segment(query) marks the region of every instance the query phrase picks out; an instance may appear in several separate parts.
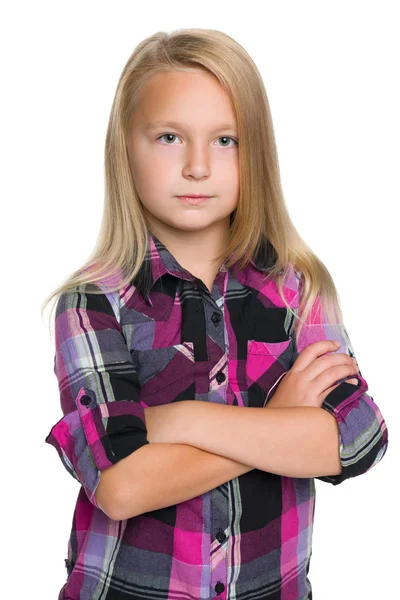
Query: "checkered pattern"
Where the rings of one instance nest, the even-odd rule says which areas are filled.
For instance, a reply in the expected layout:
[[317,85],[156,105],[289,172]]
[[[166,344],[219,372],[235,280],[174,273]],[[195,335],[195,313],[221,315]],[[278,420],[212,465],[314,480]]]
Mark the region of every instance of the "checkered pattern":
[[[92,294],[81,288],[62,295],[57,305],[55,326],[56,344],[54,371],[58,381],[63,416],[52,428],[45,441],[55,447],[65,468],[80,484],[66,558],[67,578],[57,600],[153,600],[170,599],[191,600],[218,598],[222,600],[304,600],[313,598],[308,573],[310,564],[315,503],[314,478],[291,478],[255,469],[190,500],[121,521],[110,520],[97,505],[94,494],[102,471],[148,443],[144,408],[187,399],[261,408],[266,404],[302,349],[314,341],[336,338],[323,315],[318,297],[296,346],[293,316],[280,297],[275,283],[265,278],[275,254],[267,241],[246,269],[220,267],[211,291],[200,280],[182,267],[155,235],[151,235],[147,255],[135,280],[117,292],[109,292],[111,278],[98,284],[102,294]],[[335,485],[368,471],[382,459],[388,446],[387,426],[377,405],[367,393],[368,385],[358,370],[359,387],[344,380],[324,399],[323,408],[335,416],[339,425],[342,474],[316,478]],[[292,268],[285,282],[285,296],[295,312],[299,305],[299,273]],[[355,356],[347,332],[343,325],[340,351]]]

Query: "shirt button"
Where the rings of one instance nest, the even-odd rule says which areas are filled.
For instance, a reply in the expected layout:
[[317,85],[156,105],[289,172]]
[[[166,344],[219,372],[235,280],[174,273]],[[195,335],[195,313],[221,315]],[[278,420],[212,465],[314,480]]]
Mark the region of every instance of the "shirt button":
[[91,401],[91,397],[87,395],[83,395],[80,400],[81,404],[85,405],[85,406],[89,405]]
[[225,541],[226,539],[226,535],[223,531],[219,531],[216,536],[216,539],[221,543]]
[[216,378],[216,379],[218,383],[222,383],[226,378],[225,374],[221,371],[217,373]]
[[215,586],[215,590],[218,594],[222,593],[225,589],[225,587],[223,583],[221,582],[217,582],[217,584]]
[[217,312],[214,312],[211,317],[211,319],[214,324],[218,324],[220,322],[221,318],[221,314]]

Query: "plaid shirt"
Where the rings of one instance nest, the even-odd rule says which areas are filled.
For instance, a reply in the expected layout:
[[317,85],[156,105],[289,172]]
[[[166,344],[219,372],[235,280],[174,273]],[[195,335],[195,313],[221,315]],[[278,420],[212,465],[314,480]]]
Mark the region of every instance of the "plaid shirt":
[[[311,556],[315,497],[314,478],[292,478],[254,469],[190,500],[120,521],[110,519],[97,505],[94,494],[102,472],[148,442],[144,408],[185,399],[261,408],[272,397],[279,381],[305,346],[318,340],[337,339],[323,318],[318,296],[311,315],[313,325],[305,326],[296,347],[294,336],[294,318],[281,299],[273,282],[262,283],[262,277],[274,259],[274,251],[268,240],[246,269],[220,267],[210,292],[202,281],[183,268],[155,235],[150,235],[150,247],[138,274],[130,284],[116,292],[107,291],[112,279],[100,283],[101,295],[91,294],[80,289],[63,294],[57,304],[55,325],[56,347],[54,371],[58,380],[63,416],[52,428],[45,441],[55,447],[65,468],[80,483],[66,557],[67,579],[59,593],[58,600],[153,600],[157,599],[206,600],[217,596],[224,600],[296,600],[313,598],[308,574]],[[382,459],[388,446],[387,426],[377,405],[367,392],[368,385],[358,370],[359,387],[343,380],[324,400],[322,407],[336,417],[340,432],[341,474],[315,478],[336,485],[368,471]],[[285,295],[294,312],[299,306],[299,274],[294,268],[285,282]],[[355,356],[346,330],[343,325],[340,351]]]

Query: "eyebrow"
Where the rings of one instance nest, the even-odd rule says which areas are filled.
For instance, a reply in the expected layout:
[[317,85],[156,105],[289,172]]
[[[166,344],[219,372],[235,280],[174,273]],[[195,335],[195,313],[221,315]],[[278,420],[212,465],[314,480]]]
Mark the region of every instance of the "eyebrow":
[[[155,122],[148,122],[145,128],[147,130],[149,130],[161,127],[185,128],[185,123],[181,123],[174,121],[157,121]],[[225,123],[227,124],[222,124],[215,128],[211,133],[214,133],[221,130],[232,130],[236,131],[237,129],[236,125],[232,123]]]

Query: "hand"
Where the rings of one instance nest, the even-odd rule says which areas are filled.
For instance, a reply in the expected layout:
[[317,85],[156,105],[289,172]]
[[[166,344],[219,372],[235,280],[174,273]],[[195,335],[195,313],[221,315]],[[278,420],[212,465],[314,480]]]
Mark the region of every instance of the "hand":
[[[330,339],[310,344],[300,353],[290,370],[281,379],[272,397],[266,404],[265,408],[293,407],[302,406],[321,407],[324,400],[329,393],[340,384],[331,385],[349,375],[358,373],[357,363],[354,359],[345,353],[333,353],[337,347]],[[345,381],[358,385],[358,381],[355,377]]]

